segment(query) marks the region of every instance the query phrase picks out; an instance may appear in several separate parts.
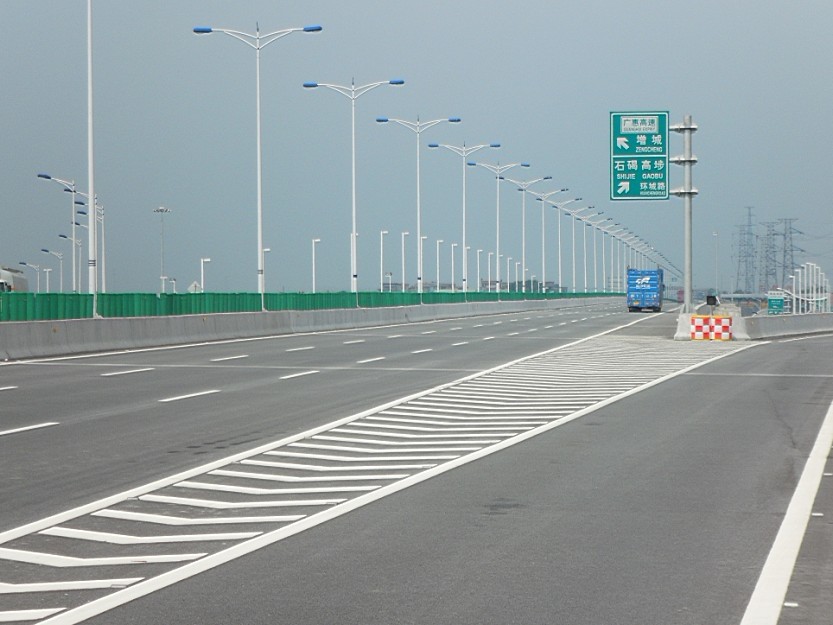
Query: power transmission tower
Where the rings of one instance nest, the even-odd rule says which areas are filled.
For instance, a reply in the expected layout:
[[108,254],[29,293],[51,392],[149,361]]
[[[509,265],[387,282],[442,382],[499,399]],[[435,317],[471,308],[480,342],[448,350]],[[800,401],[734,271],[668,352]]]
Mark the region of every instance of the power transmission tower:
[[756,251],[755,246],[756,240],[752,218],[752,207],[746,207],[748,212],[747,217],[747,223],[739,226],[740,230],[738,240],[738,263],[737,282],[736,291],[744,293],[754,293],[756,290],[755,286],[756,278]]
[[761,223],[767,229],[762,242],[761,255],[762,258],[760,292],[765,293],[776,286],[778,281],[777,270],[776,222],[763,222]]
[[791,225],[797,218],[783,218],[778,221],[783,224],[783,242],[784,240],[783,251],[781,281],[782,286],[786,285],[789,276],[792,275],[796,267],[795,258],[795,251],[802,251],[796,249],[793,243],[793,234],[797,233],[801,233]]

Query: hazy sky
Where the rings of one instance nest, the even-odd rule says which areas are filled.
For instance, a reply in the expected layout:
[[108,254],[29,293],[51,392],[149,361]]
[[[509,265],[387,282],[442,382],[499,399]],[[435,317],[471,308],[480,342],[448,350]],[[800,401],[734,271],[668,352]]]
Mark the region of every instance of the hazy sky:
[[[264,233],[267,290],[311,290],[311,239],[321,238],[316,255],[318,290],[349,290],[351,211],[350,100],[332,91],[302,89],[303,82],[362,84],[402,77],[404,87],[379,87],[356,101],[359,289],[379,288],[380,231],[386,229],[384,270],[401,276],[401,232],[406,231],[406,275],[413,283],[416,263],[416,135],[399,126],[376,124],[376,116],[429,120],[459,115],[462,124],[437,126],[423,133],[423,143],[502,143],[501,150],[482,150],[473,158],[491,162],[528,161],[533,167],[511,173],[526,178],[554,176],[537,191],[570,187],[564,198],[579,196],[647,240],[679,266],[683,267],[683,201],[617,202],[609,201],[609,112],[633,110],[668,110],[672,124],[691,114],[700,129],[695,135],[694,267],[694,285],[713,285],[716,251],[722,288],[728,288],[737,274],[736,234],[751,205],[756,223],[796,217],[798,261],[815,261],[833,275],[833,217],[828,196],[833,169],[830,126],[833,107],[833,4],[826,0],[771,1],[585,0],[456,0],[452,2],[341,1],[94,0],[95,188],[106,213],[107,291],[156,291],[160,284],[160,205],[172,209],[165,217],[165,269],[182,290],[199,278],[200,256],[213,259],[206,267],[207,290],[255,292],[257,285],[255,106],[255,51],[226,35],[194,35],[193,26],[208,25],[254,33],[320,23],[322,33],[290,35],[262,50]],[[41,247],[65,252],[65,285],[69,285],[69,245],[57,235],[69,231],[70,201],[58,185],[35,177],[42,171],[87,186],[86,0],[0,0],[0,186],[0,264],[16,267],[20,261],[53,266],[52,289],[58,288],[57,260],[42,253]],[[422,206],[426,281],[435,279],[436,239],[442,239],[442,281],[450,279],[450,242],[462,243],[462,159],[448,150],[422,150]],[[482,249],[481,274],[485,279],[487,252],[495,250],[495,184],[492,175],[480,168],[467,172],[469,279],[474,286],[477,249]],[[506,184],[501,195],[501,253],[521,260],[521,194]],[[531,275],[541,276],[540,202],[527,202],[527,266]],[[557,277],[555,212],[547,211],[547,280]],[[564,221],[563,275],[570,276],[569,223]],[[671,155],[682,154],[682,137],[671,133]],[[671,187],[682,186],[682,167],[672,167]],[[459,244],[454,267],[459,285],[462,262]]]

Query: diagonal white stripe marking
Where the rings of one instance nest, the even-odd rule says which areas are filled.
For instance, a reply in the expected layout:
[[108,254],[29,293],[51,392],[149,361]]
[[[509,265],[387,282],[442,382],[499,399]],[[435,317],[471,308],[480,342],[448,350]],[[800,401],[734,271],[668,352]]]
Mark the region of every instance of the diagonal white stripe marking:
[[119,557],[80,558],[6,548],[0,547],[0,559],[57,567],[77,567],[123,565],[134,564],[180,562],[195,560],[208,554],[203,553],[167,555],[144,555]]
[[174,526],[184,526],[228,524],[267,523],[290,522],[296,521],[307,516],[302,514],[296,515],[284,515],[237,517],[190,518],[108,509],[93,513],[94,516]]
[[48,427],[58,425],[60,424],[57,422],[48,422],[46,423],[38,424],[19,428],[2,431],[0,431],[0,436],[8,435],[26,431]]
[[286,380],[304,376],[320,373],[318,370],[309,370],[311,371],[300,372],[300,373],[291,374],[284,376],[282,376],[278,379]]
[[53,608],[26,610],[8,611],[0,611],[0,623],[12,622],[33,621],[42,619],[67,609],[66,608]]
[[221,391],[216,389],[210,390],[199,392],[178,396],[157,400],[161,403],[165,403],[183,400],[186,399],[194,398],[217,393]]
[[101,377],[111,377],[151,371],[155,369],[152,367],[146,367],[144,368],[134,369],[130,370],[118,371],[106,373],[101,374]]
[[259,535],[262,532],[217,533],[150,536],[137,536],[62,527],[53,527],[40,532],[40,534],[115,544],[129,545],[192,542],[215,541],[227,541],[242,540]]
[[122,588],[130,585],[145,579],[141,577],[134,578],[72,581],[29,583],[4,583],[0,582],[0,594],[11,594],[79,590]]
[[247,355],[236,355],[234,356],[230,356],[210,359],[210,362],[222,362],[240,359],[244,359],[250,357]]

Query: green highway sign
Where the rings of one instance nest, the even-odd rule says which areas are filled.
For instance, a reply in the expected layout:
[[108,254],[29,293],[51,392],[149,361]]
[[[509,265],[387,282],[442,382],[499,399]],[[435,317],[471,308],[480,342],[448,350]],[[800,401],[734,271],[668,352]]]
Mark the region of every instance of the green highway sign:
[[668,153],[668,112],[610,112],[611,163],[611,177],[610,200],[664,200],[669,198]]

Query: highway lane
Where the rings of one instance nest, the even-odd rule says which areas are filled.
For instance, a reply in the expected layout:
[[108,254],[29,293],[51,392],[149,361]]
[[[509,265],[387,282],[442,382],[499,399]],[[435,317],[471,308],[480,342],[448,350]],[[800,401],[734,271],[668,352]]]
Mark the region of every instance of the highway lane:
[[[748,349],[643,390],[498,453],[484,457],[251,554],[89,620],[89,624],[213,623],[477,623],[569,623],[573,625],[669,623],[676,625],[739,624],[825,414],[833,400],[833,366],[828,356],[833,338],[800,341],[778,341]],[[829,623],[830,592],[823,590],[833,568],[829,547],[825,550],[804,549],[787,595],[781,623]],[[830,538],[833,477],[825,477],[814,509],[827,516],[811,518],[807,535]],[[667,328],[668,317],[658,316],[632,329],[636,335],[650,324]]]
[[15,387],[3,392],[0,431],[54,422],[60,425],[0,437],[4,480],[0,486],[0,500],[11,503],[0,510],[0,528],[7,529],[267,441],[274,440],[492,366],[574,340],[632,320],[616,301],[603,301],[579,307],[525,314],[499,315],[421,324],[216,343],[173,349],[145,350],[77,358],[52,359],[0,367],[1,387]]

